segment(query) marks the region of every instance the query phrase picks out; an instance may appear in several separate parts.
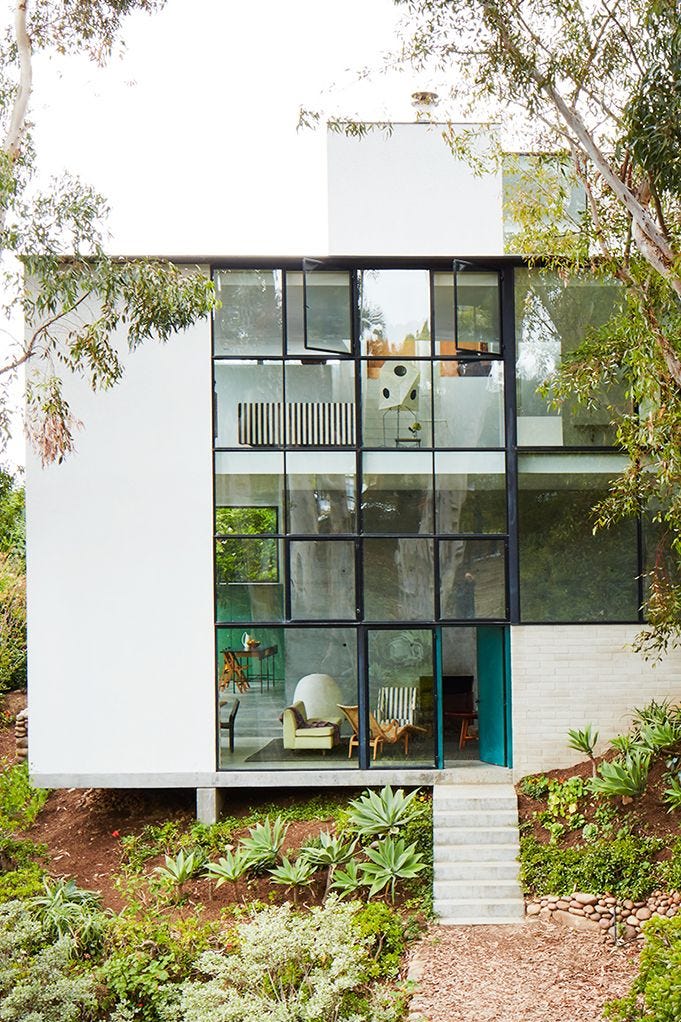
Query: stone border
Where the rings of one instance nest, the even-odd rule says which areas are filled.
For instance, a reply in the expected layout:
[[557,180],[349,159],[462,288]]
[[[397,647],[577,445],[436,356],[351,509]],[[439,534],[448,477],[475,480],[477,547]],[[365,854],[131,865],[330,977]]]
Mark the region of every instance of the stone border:
[[14,731],[15,737],[16,758],[17,764],[27,759],[28,755],[28,709],[24,708],[16,715]]
[[525,912],[528,918],[538,918],[550,920],[577,929],[600,934],[602,938],[616,941],[628,941],[643,938],[642,924],[650,918],[671,918],[678,914],[681,904],[681,893],[656,890],[648,899],[637,901],[616,898],[610,895],[596,895],[579,892],[561,897],[551,896],[526,900]]

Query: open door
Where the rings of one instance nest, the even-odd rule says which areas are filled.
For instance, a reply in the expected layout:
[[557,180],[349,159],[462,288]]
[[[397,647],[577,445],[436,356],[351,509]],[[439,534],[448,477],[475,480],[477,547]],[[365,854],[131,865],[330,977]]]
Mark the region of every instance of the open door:
[[510,675],[510,663],[508,629],[503,626],[477,626],[477,667],[480,758],[483,762],[508,767],[512,766]]

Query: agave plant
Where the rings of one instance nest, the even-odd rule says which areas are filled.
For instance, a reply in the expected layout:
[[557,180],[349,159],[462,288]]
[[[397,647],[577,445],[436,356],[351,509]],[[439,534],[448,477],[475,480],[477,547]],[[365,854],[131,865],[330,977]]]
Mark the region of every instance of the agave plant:
[[360,890],[364,882],[364,876],[360,874],[358,864],[355,859],[350,859],[342,869],[339,865],[335,870],[333,882],[329,885],[329,889],[335,892],[339,900],[350,895],[355,894]]
[[304,846],[300,851],[301,857],[318,867],[326,867],[328,871],[324,896],[325,898],[330,889],[336,867],[350,860],[356,848],[357,840],[345,842],[339,837],[328,832],[320,833],[317,843]]
[[668,718],[641,725],[639,733],[641,744],[652,753],[673,749],[681,740],[681,722]]
[[180,892],[187,881],[197,874],[204,864],[204,853],[198,848],[187,853],[182,848],[175,857],[165,855],[165,865],[156,867],[154,872],[158,874],[165,883],[177,887]]
[[600,764],[599,769],[600,776],[592,779],[589,783],[591,791],[598,795],[615,796],[622,796],[626,798],[635,798],[644,792],[647,781],[650,758],[648,750],[637,748],[623,758],[609,762],[605,761]]
[[233,884],[235,896],[238,892],[238,882],[252,866],[251,860],[242,847],[235,850],[227,849],[225,855],[215,863],[208,863],[206,867],[206,874],[210,877],[216,879],[216,886],[219,887],[227,881]]
[[249,837],[243,838],[240,844],[249,859],[249,864],[256,870],[264,869],[275,864],[279,858],[280,852],[288,830],[288,826],[281,817],[277,816],[272,822],[269,818],[249,829]]
[[588,724],[584,730],[568,730],[568,743],[569,747],[586,755],[591,762],[592,770],[592,776],[596,777],[595,749],[599,736],[599,732],[592,729],[592,725]]
[[678,724],[681,720],[681,706],[672,705],[668,699],[664,699],[660,702],[653,700],[644,707],[635,709],[633,715],[633,725],[635,730],[639,731],[646,726],[669,723],[673,725]]
[[364,850],[370,862],[360,864],[365,883],[369,888],[370,898],[389,885],[393,903],[395,898],[395,885],[398,880],[414,879],[425,866],[421,854],[416,849],[416,845],[412,844],[406,847],[403,838],[387,837]]
[[639,748],[638,744],[635,738],[630,735],[618,735],[610,740],[610,745],[623,756],[630,755],[635,749]]
[[272,882],[286,887],[293,892],[294,905],[297,905],[297,896],[299,888],[311,885],[317,866],[301,856],[295,862],[291,862],[288,858],[284,857],[279,865],[269,871]]
[[663,800],[668,806],[668,812],[681,809],[681,780],[678,775],[669,778],[669,785],[664,791],[662,796]]
[[418,788],[406,795],[402,789],[393,792],[390,786],[386,786],[379,792],[368,790],[349,804],[348,820],[351,828],[364,838],[398,834],[400,829],[423,811],[414,801],[418,793]]

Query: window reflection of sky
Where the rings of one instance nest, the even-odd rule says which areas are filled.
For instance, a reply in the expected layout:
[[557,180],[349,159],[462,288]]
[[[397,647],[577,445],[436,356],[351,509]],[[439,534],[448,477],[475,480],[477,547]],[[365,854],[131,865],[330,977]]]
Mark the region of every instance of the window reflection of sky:
[[[421,270],[382,270],[363,272],[361,282],[363,340],[379,337],[387,341],[389,349],[399,353],[404,340],[408,335],[430,337],[430,301],[428,272]],[[430,354],[426,348],[421,354]]]

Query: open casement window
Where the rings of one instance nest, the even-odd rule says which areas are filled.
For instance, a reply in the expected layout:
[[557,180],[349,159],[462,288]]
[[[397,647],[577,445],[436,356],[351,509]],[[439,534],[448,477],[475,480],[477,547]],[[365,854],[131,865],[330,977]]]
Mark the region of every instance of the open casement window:
[[305,259],[303,263],[303,310],[304,350],[331,353],[348,356],[352,354],[352,297],[350,271],[323,269],[319,260]]
[[500,274],[498,270],[479,264],[454,260],[452,273],[434,273],[436,353],[443,357],[482,357],[501,354],[501,335]]

